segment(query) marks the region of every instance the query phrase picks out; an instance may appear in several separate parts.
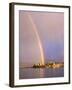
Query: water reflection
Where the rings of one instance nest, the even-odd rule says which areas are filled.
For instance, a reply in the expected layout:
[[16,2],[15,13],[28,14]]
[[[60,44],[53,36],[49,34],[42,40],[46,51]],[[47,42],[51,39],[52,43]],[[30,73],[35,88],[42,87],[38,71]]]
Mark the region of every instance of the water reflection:
[[19,74],[19,78],[22,79],[27,79],[38,78],[42,78],[55,77],[63,77],[64,75],[64,68],[53,68],[55,69],[51,68],[20,68]]
[[42,68],[39,69],[40,77],[43,78],[44,76],[44,69]]

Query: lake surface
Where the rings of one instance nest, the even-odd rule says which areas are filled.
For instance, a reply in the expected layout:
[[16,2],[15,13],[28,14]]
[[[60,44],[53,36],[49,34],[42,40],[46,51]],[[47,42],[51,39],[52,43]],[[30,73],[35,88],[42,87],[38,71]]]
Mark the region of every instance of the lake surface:
[[64,68],[20,68],[19,71],[20,69],[19,74],[19,78],[22,79],[26,79],[39,78],[43,78],[56,77],[63,77],[64,75]]

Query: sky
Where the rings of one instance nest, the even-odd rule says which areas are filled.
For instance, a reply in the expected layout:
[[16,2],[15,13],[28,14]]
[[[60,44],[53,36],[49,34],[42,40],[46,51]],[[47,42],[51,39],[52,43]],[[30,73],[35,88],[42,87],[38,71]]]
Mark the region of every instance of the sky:
[[[31,65],[39,63],[39,62],[41,58],[41,54],[40,49],[38,43],[38,42],[35,31],[34,32],[34,27],[35,27],[37,32],[39,36],[40,42],[41,40],[41,44],[43,51],[45,64],[46,63],[50,61],[52,61],[63,62],[64,58],[64,13],[62,12],[58,13],[60,12],[42,12],[28,11],[20,10],[19,13],[19,58],[20,66],[31,66]],[[34,24],[31,23],[29,16],[31,17],[32,21]]]

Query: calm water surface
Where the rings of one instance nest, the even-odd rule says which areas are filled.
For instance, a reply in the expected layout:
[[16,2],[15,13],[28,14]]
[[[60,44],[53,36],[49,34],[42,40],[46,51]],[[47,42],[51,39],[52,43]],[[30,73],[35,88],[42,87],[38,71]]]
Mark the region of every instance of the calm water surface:
[[20,68],[19,77],[21,79],[27,79],[38,78],[42,78],[55,77],[63,77],[64,75],[64,68],[54,68],[56,69],[50,68]]

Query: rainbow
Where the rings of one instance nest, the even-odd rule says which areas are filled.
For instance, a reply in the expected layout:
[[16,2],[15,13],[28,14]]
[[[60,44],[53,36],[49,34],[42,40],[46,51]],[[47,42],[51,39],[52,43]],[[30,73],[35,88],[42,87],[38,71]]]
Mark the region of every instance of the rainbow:
[[38,33],[37,30],[36,26],[30,14],[27,14],[30,21],[33,27],[33,29],[35,33],[38,43],[38,44],[40,51],[41,58],[40,63],[40,65],[44,65],[45,64],[44,61],[44,56],[42,44]]

